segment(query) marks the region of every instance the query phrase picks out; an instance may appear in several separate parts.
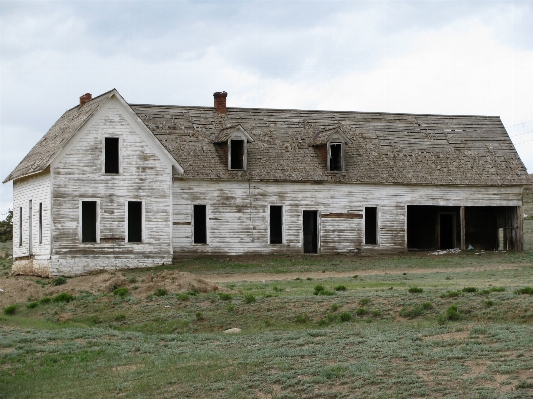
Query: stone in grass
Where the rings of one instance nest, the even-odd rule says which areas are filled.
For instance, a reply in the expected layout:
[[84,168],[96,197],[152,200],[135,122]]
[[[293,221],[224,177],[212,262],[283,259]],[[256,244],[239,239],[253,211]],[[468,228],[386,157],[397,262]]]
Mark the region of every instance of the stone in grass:
[[223,333],[232,334],[236,333],[240,333],[242,330],[239,328],[229,328],[231,329],[224,330]]

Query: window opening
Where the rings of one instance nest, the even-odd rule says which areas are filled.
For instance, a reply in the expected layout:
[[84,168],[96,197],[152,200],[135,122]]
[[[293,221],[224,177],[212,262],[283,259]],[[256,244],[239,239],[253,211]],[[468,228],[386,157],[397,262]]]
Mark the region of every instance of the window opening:
[[18,227],[19,233],[19,246],[22,246],[23,241],[22,238],[22,228],[23,224],[22,223],[23,211],[21,206],[19,209],[19,229]]
[[194,205],[193,210],[193,219],[194,217],[193,226],[194,229],[193,234],[193,242],[196,244],[207,244],[207,228],[206,221],[207,223],[206,213],[207,209],[206,205]]
[[365,207],[365,212],[364,216],[365,222],[365,244],[377,245],[377,207]]
[[29,200],[28,220],[28,244],[29,255],[33,255],[32,238],[32,200]]
[[82,242],[97,242],[97,201],[82,201]]
[[142,242],[142,201],[128,201],[128,242]]
[[114,174],[119,174],[119,137],[105,137],[105,173]]
[[43,215],[43,210],[42,203],[43,202],[39,203],[39,227],[38,225],[39,231],[39,244],[42,244],[42,233]]
[[270,244],[283,244],[283,207],[279,206],[271,205],[270,208]]
[[330,143],[329,146],[330,151],[329,166],[329,170],[332,171],[343,171],[342,147],[342,143]]
[[231,158],[230,163],[230,169],[234,169],[238,170],[240,169],[244,169],[244,140],[230,140],[230,148],[231,152],[230,157]]

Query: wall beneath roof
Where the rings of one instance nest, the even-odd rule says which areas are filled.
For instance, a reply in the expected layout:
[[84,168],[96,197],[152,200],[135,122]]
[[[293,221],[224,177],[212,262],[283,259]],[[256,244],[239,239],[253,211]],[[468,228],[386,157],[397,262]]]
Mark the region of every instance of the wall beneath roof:
[[[173,240],[174,256],[193,254],[295,253],[302,253],[302,210],[318,210],[320,215],[319,221],[320,253],[326,254],[341,253],[406,251],[406,205],[475,206],[522,206],[522,187],[482,187],[418,186],[312,183],[297,183],[245,181],[185,180],[177,179],[173,185]],[[284,205],[284,244],[269,245],[268,214],[269,205]],[[193,204],[206,204],[208,211],[208,244],[192,244],[193,220]],[[364,206],[378,206],[378,245],[364,245]]]

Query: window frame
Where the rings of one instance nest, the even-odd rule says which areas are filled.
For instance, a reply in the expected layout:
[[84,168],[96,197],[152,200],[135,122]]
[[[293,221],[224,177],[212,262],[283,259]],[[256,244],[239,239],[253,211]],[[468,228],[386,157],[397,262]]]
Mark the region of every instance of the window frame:
[[[122,146],[123,148],[122,142],[123,140],[121,135],[111,134],[106,134],[102,136],[102,174],[106,176],[117,176],[122,174]],[[105,143],[107,138],[114,138],[118,139],[118,173],[110,173],[106,172],[106,147]]]
[[22,233],[23,227],[23,206],[19,207],[19,213],[18,218],[19,218],[18,222],[19,232],[19,237],[18,243],[19,241],[19,247],[22,247],[23,245],[23,231]]
[[[79,221],[78,228],[79,242],[84,245],[99,244],[100,242],[100,198],[79,198]],[[96,242],[84,242],[82,234],[83,229],[82,222],[82,203],[86,201],[87,202],[96,202]]]
[[[145,243],[146,232],[145,225],[145,200],[133,199],[127,199],[125,202],[125,243],[137,244],[141,244]],[[129,230],[129,202],[141,202],[141,241],[136,241],[130,242],[129,239],[128,228]]]
[[[336,141],[338,140],[332,140],[327,142],[327,168],[328,172],[333,173],[341,173],[346,171],[345,164],[345,145],[343,141],[342,140]],[[340,154],[341,160],[341,170],[331,170],[331,155],[332,153],[331,148],[332,144],[336,145],[340,144],[341,148]]]
[[[269,204],[268,207],[268,241],[269,245],[282,245],[286,243],[285,238],[285,206],[278,204]],[[272,243],[271,240],[271,208],[272,206],[281,207],[281,242],[279,243]]]
[[[234,133],[229,137],[227,142],[228,150],[228,170],[234,170],[236,171],[247,170],[247,138],[242,135],[238,133]],[[234,169],[230,166],[232,166],[232,158],[231,160],[232,154],[231,141],[243,141],[243,158],[242,163],[243,167],[239,169]]]
[[39,238],[39,244],[42,244],[43,242],[43,203],[41,202],[39,202],[38,226]]

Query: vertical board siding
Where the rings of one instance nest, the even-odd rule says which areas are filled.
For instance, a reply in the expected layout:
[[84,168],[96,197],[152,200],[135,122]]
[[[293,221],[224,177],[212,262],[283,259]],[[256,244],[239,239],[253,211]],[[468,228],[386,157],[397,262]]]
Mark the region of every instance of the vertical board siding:
[[[171,221],[171,172],[137,131],[126,120],[119,109],[109,106],[84,132],[53,169],[53,216],[54,224],[52,264],[54,274],[78,274],[98,269],[149,266],[169,262],[172,256],[171,251],[170,225]],[[81,199],[98,199],[100,203],[99,216],[99,227],[100,243],[81,243],[79,232],[79,208]],[[145,210],[144,243],[126,243],[126,212],[125,214],[127,200],[144,201]],[[106,136],[120,138],[121,173],[117,175],[104,174],[103,165],[103,143]]]
[[[320,218],[320,253],[327,254],[337,253],[403,251],[407,250],[406,231],[407,205],[484,206],[521,205],[521,187],[453,187],[345,184],[322,184],[298,182],[276,182],[195,180],[175,179],[173,186],[173,239],[174,257],[183,254],[228,254],[302,252],[302,210],[316,210],[325,216]],[[192,245],[192,204],[206,204],[208,208],[208,245]],[[284,206],[284,244],[270,245],[268,238],[268,206],[274,204]],[[363,245],[364,230],[363,210],[365,206],[378,206],[378,245]],[[343,217],[343,214],[357,214],[357,217]],[[327,217],[330,213],[339,215]]]

